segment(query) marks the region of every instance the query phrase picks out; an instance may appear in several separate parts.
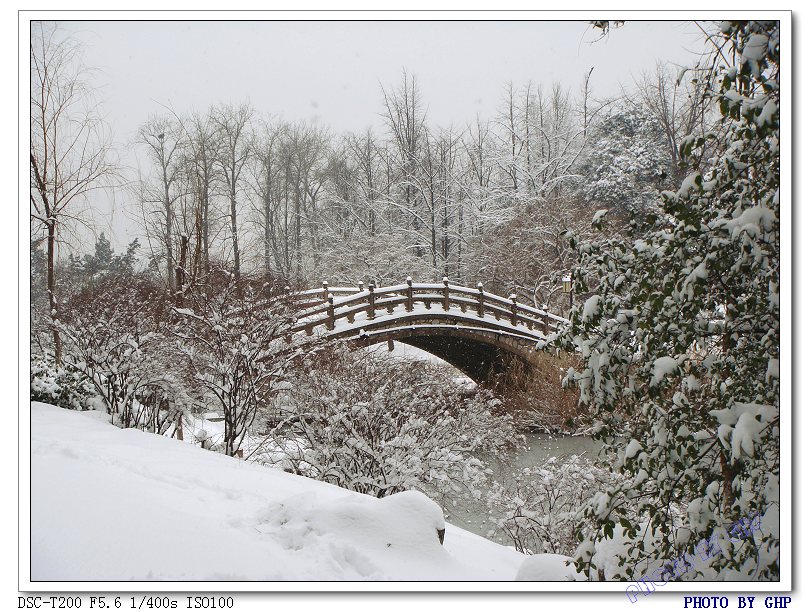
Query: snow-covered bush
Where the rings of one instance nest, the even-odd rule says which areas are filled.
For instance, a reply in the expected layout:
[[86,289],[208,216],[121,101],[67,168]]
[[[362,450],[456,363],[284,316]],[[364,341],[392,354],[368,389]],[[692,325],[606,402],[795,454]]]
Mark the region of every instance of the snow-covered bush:
[[177,368],[168,366],[176,361],[172,354],[171,345],[160,331],[157,315],[164,301],[162,293],[146,279],[131,276],[126,278],[112,279],[88,288],[73,297],[66,306],[58,328],[64,340],[64,368],[75,372],[89,382],[103,402],[113,422],[123,427],[141,427],[156,431],[164,430],[175,420],[167,400],[180,391],[177,376],[170,373]]
[[599,279],[592,299],[572,316],[572,325],[559,344],[583,356],[583,367],[569,370],[568,382],[575,385],[600,422],[595,434],[616,450],[626,479],[593,497],[582,510],[583,525],[597,523],[598,531],[591,536],[584,528],[577,556],[578,567],[594,578],[607,562],[599,559],[601,544],[612,540],[620,577],[635,578],[666,561],[692,552],[707,538],[723,534],[743,516],[762,516],[762,532],[712,558],[700,575],[771,581],[779,577],[779,451],[780,429],[779,382],[780,323],[779,26],[778,22],[734,22],[721,24],[712,45],[717,50],[705,72],[707,88],[723,119],[709,133],[684,140],[680,154],[688,175],[677,192],[663,192],[663,215],[635,226],[636,240],[612,236],[604,240],[579,243],[578,291],[584,292],[586,276]]
[[286,342],[286,331],[293,322],[289,305],[282,300],[267,301],[264,288],[256,290],[248,280],[238,281],[228,272],[223,271],[216,275],[224,279],[223,284],[189,292],[185,297],[185,307],[173,309],[175,317],[171,332],[176,339],[183,366],[188,368],[190,378],[211,404],[221,410],[224,417],[224,433],[221,450],[232,457],[237,453],[260,408],[270,403],[277,390],[277,383],[284,378],[284,367],[295,353]]
[[578,514],[583,503],[592,496],[615,482],[618,477],[605,468],[594,465],[593,460],[577,455],[564,458],[550,457],[541,464],[525,468],[503,481],[494,483],[485,500],[490,512],[490,522],[511,541],[517,550],[526,554],[554,553],[570,556],[574,554],[579,543],[577,535],[582,526],[578,524]]
[[292,380],[291,405],[280,424],[271,431],[265,452],[258,457],[294,472],[379,497],[410,489],[421,490],[435,499],[470,494],[475,495],[487,476],[487,468],[478,457],[485,453],[495,453],[514,444],[518,438],[511,417],[493,415],[500,402],[484,391],[471,395],[453,382],[445,370],[424,362],[396,360],[366,352],[338,348],[325,350],[309,358],[300,370],[301,376]]
[[83,410],[88,409],[90,400],[96,396],[96,391],[92,383],[85,375],[75,370],[56,366],[52,358],[45,356],[36,356],[32,359],[31,368],[31,401],[43,402],[74,410]]

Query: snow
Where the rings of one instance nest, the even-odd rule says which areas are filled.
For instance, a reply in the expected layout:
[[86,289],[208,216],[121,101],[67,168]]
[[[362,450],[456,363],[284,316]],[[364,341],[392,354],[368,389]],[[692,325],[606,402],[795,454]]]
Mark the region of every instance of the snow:
[[[412,491],[381,499],[377,499],[133,429],[117,429],[103,412],[75,412],[40,403],[31,403],[32,447],[31,547],[33,580],[439,580],[514,580],[520,568],[523,579],[556,580],[567,570],[558,559],[536,560],[522,568],[526,556],[449,524],[445,525],[440,507],[420,493]],[[439,529],[446,527],[444,546],[439,542]]]
[[[367,318],[367,313],[363,312],[357,314],[353,323],[349,323],[346,319],[338,320],[333,331],[320,331],[328,335],[333,335],[353,330],[363,332],[365,327],[373,325],[381,325],[392,322],[401,322],[403,330],[415,326],[409,321],[416,321],[428,317],[432,319],[447,319],[450,327],[454,327],[457,321],[462,320],[469,324],[479,324],[492,326],[492,328],[481,328],[487,331],[500,333],[497,328],[515,331],[515,336],[530,340],[541,340],[545,338],[544,334],[538,329],[531,330],[523,324],[512,325],[506,315],[497,320],[494,315],[487,313],[482,317],[478,317],[476,313],[471,311],[463,312],[459,309],[451,308],[448,312],[436,307],[428,309],[422,305],[414,304],[413,310],[408,312],[403,304],[394,308],[392,313],[376,314],[373,320]],[[385,328],[385,332],[391,332],[392,328]],[[464,329],[471,330],[475,328],[465,326]],[[427,327],[438,327],[437,323]]]
[[599,295],[593,295],[587,299],[582,308],[582,317],[584,322],[591,320],[598,312],[601,299]]
[[636,456],[641,449],[640,443],[635,439],[631,439],[628,444],[625,450],[625,461],[632,458]]
[[731,409],[710,411],[720,425],[718,429],[718,436],[727,448],[731,449],[733,458],[740,459],[744,454],[752,458],[755,453],[755,448],[765,430],[778,416],[778,410],[773,406],[764,404],[736,402]]
[[661,383],[665,377],[672,374],[677,370],[678,363],[674,358],[667,356],[666,356],[655,359],[653,366],[653,372],[650,384],[653,385],[657,385]]
[[763,232],[770,232],[776,220],[776,215],[773,209],[763,206],[754,206],[744,210],[741,214],[733,219],[720,221],[719,223],[736,238],[741,232],[746,231],[753,239],[761,236]]
[[746,59],[753,62],[759,62],[763,60],[767,51],[769,42],[768,36],[757,34],[752,34],[749,38],[742,52],[742,56]]
[[772,358],[769,359],[766,373],[766,381],[779,378],[779,359]]
[[529,557],[523,562],[518,571],[516,578],[519,581],[546,581],[550,580],[563,581],[585,580],[585,576],[577,571],[570,559],[562,555],[550,554],[545,554],[541,555],[533,555]]
[[377,344],[365,347],[366,351],[377,354],[386,355],[390,357],[404,360],[425,361],[435,364],[444,364],[446,362],[433,354],[413,346],[397,341],[393,341],[394,351],[389,351],[386,344]]
[[679,198],[688,198],[691,191],[700,191],[699,179],[702,178],[699,172],[693,172],[684,179],[680,188],[677,194]]
[[756,123],[760,128],[768,124],[773,123],[775,117],[778,113],[778,107],[774,101],[770,99],[768,99],[760,114],[756,117]]

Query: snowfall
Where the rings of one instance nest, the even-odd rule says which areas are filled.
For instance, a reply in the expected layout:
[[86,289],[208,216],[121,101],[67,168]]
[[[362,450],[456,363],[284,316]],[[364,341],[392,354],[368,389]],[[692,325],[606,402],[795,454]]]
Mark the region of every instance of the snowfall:
[[[558,555],[528,556],[444,522],[442,508],[416,490],[378,499],[138,430],[115,428],[103,411],[74,412],[42,403],[31,403],[31,580],[36,581],[171,581],[418,580],[447,581],[572,580],[578,577],[568,559]],[[438,537],[444,528],[444,544]]]

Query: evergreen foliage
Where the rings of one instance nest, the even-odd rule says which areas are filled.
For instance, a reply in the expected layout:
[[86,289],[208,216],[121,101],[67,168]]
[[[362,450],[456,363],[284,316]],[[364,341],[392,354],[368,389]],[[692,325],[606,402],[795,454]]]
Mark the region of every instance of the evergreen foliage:
[[[726,578],[778,580],[779,442],[779,23],[736,22],[723,24],[715,38],[717,52],[707,74],[710,94],[723,116],[715,130],[705,136],[688,139],[681,146],[682,164],[690,172],[677,192],[663,192],[664,214],[637,228],[643,236],[636,240],[621,238],[576,243],[580,266],[577,281],[582,291],[586,277],[599,279],[593,296],[574,313],[571,328],[558,340],[560,345],[580,352],[585,362],[579,371],[570,370],[566,382],[577,385],[600,423],[597,436],[620,451],[615,467],[630,478],[596,495],[580,514],[582,543],[576,555],[579,568],[597,576],[599,548],[618,545],[623,562],[614,578],[638,578],[661,560],[694,553],[698,542],[719,535],[719,551],[699,573],[707,578],[722,570]],[[740,540],[728,537],[727,532],[742,516],[761,515],[762,530]],[[715,151],[706,173],[696,172],[697,160],[707,150]]]

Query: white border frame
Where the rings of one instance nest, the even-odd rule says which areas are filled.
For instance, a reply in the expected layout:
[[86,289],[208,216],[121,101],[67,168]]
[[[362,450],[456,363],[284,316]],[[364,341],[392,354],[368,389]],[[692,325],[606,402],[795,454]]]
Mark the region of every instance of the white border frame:
[[[73,11],[22,11],[18,13],[19,172],[18,251],[20,265],[19,286],[19,369],[18,456],[19,460],[18,589],[25,592],[186,593],[190,594],[252,592],[403,592],[624,592],[627,582],[527,582],[353,582],[31,582],[30,577],[30,404],[27,394],[30,357],[30,299],[27,282],[29,277],[27,200],[23,200],[23,186],[30,180],[25,147],[29,145],[27,115],[29,86],[25,76],[29,70],[30,20],[267,20],[480,20],[587,20],[594,17],[637,21],[657,20],[777,19],[781,21],[781,160],[781,201],[788,204],[781,209],[780,372],[781,431],[780,450],[780,582],[708,582],[670,583],[654,596],[639,601],[666,600],[666,594],[683,593],[702,595],[709,593],[728,594],[730,608],[734,595],[746,593],[775,593],[791,591],[793,570],[792,421],[792,218],[792,64],[793,56],[791,11],[527,11],[450,11],[446,10],[390,11],[291,11],[111,11],[107,10]],[[757,595],[758,607],[762,607],[762,598]]]

